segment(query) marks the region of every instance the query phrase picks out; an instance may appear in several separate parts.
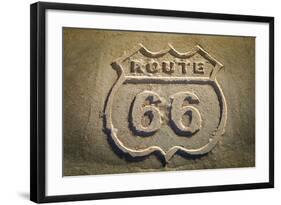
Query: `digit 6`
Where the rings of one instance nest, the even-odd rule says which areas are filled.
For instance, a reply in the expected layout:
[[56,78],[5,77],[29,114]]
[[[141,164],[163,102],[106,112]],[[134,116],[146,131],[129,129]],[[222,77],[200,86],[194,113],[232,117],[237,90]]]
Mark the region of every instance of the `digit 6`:
[[161,99],[159,95],[157,93],[150,91],[144,91],[140,93],[135,97],[132,107],[131,118],[131,123],[133,127],[133,128],[138,134],[143,135],[150,135],[157,131],[160,127],[162,123],[160,110],[157,108],[157,104],[161,103]]
[[[179,92],[170,97],[172,102],[171,107],[170,117],[170,121],[172,126],[172,129],[179,135],[191,135],[200,130],[200,129],[202,125],[202,119],[198,109],[191,105],[192,104],[198,104],[199,102],[199,98],[194,94],[190,92]],[[186,125],[183,123],[183,117],[188,115],[189,119],[189,123],[190,124]]]

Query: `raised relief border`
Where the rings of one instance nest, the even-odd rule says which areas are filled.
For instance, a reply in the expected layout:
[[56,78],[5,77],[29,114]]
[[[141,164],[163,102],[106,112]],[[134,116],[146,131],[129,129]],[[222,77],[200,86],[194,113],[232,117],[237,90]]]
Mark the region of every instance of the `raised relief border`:
[[[157,52],[150,51],[141,44],[126,53],[112,63],[112,67],[117,71],[118,77],[111,90],[105,103],[104,115],[105,119],[105,127],[107,132],[116,146],[124,153],[128,154],[132,157],[143,157],[155,153],[161,154],[167,162],[179,151],[192,155],[202,155],[207,153],[215,147],[220,137],[224,134],[227,117],[227,106],[224,94],[215,76],[223,66],[223,65],[202,48],[198,45],[190,51],[184,53],[178,52],[171,44],[167,49]],[[115,95],[120,85],[129,83],[138,84],[136,83],[164,84],[208,84],[212,86],[218,97],[220,109],[220,119],[215,131],[210,134],[209,142],[203,146],[192,149],[188,149],[182,146],[174,146],[165,152],[160,146],[151,146],[144,149],[136,149],[125,146],[118,136],[118,131],[114,126],[112,122],[112,107]],[[170,96],[171,106],[170,119],[174,132],[178,135],[191,135],[199,131],[202,125],[202,120],[200,112],[192,105],[200,103],[200,99],[193,93],[188,91],[183,91]],[[162,114],[157,107],[157,103],[161,102],[162,97],[152,91],[144,91],[136,95],[133,103],[133,107],[131,115],[131,123],[135,131],[142,135],[150,135],[154,133],[159,129],[162,122],[161,117]],[[204,62],[193,62],[189,59],[198,54],[209,62],[212,67],[211,71],[206,74],[204,67]],[[181,121],[182,113],[192,113],[192,120],[190,126],[185,126]],[[159,63],[153,59],[163,57],[168,54],[177,59],[181,59],[178,61],[165,60]],[[144,63],[136,59],[131,59],[134,54],[139,54],[152,60]],[[143,126],[142,119],[144,115],[153,120],[145,126]],[[128,68],[123,66],[124,62],[130,60],[130,62]],[[144,99],[149,99],[149,103],[144,106]],[[173,75],[177,71],[183,75],[177,76]],[[188,69],[192,71],[192,75],[187,75]],[[183,101],[187,101],[187,105],[183,106]]]

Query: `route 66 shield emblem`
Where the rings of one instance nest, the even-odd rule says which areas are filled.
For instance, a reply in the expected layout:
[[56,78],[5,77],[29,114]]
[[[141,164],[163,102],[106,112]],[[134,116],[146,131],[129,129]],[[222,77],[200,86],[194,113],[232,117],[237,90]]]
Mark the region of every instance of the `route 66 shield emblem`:
[[227,121],[227,106],[223,91],[216,79],[216,75],[223,66],[222,64],[201,47],[198,45],[191,50],[184,53],[179,52],[170,44],[166,50],[153,52],[140,44],[131,50],[126,52],[112,63],[112,67],[116,70],[118,77],[111,90],[106,101],[104,110],[105,124],[106,129],[111,140],[122,153],[127,154],[134,158],[143,157],[153,154],[160,154],[166,163],[170,161],[175,154],[180,153],[187,156],[193,155],[195,156],[207,154],[214,148],[224,133],[224,129]]

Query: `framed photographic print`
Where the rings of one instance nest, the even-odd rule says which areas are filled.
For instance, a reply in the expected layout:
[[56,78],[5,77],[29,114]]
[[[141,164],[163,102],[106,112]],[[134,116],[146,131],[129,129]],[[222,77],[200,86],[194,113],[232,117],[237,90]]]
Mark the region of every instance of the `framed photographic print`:
[[31,5],[31,187],[31,200],[37,203],[128,197],[266,188],[274,187],[274,17],[220,14],[195,12],[100,6],[39,2]]

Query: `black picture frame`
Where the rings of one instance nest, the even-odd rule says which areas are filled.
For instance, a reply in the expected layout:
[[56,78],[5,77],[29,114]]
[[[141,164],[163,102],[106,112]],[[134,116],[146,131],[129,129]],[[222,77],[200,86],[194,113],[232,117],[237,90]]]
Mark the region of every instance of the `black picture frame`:
[[[161,195],[222,191],[239,190],[251,189],[270,188],[274,188],[274,17],[240,15],[179,11],[136,8],[116,7],[89,5],[75,4],[55,3],[39,2],[31,5],[30,10],[30,111],[30,199],[35,202],[39,203],[84,200],[90,200],[116,198],[148,196]],[[178,188],[151,190],[116,192],[67,195],[51,196],[46,196],[46,164],[46,157],[45,153],[46,141],[46,128],[45,124],[46,108],[46,85],[45,76],[46,70],[45,65],[46,61],[45,57],[46,17],[46,9],[74,11],[98,12],[105,13],[116,13],[136,15],[180,17],[183,18],[208,19],[236,21],[257,22],[261,22],[269,24],[269,113],[269,181],[261,183],[237,184],[184,188]]]

